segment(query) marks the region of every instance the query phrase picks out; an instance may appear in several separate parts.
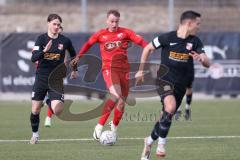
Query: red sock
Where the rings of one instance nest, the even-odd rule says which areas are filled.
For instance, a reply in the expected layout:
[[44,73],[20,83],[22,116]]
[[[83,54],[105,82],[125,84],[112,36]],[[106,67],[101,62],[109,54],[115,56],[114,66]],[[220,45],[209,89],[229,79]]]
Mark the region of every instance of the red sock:
[[124,113],[124,111],[121,111],[116,107],[114,111],[113,125],[114,124],[115,126],[119,126],[118,125]]
[[101,116],[98,122],[99,125],[100,123],[103,127],[106,122],[111,113],[111,111],[112,111],[114,107],[116,102],[112,101],[114,100],[109,99],[107,100],[106,101],[103,107],[103,111]]
[[53,113],[53,112],[48,106],[47,111],[47,115],[50,119],[52,117]]

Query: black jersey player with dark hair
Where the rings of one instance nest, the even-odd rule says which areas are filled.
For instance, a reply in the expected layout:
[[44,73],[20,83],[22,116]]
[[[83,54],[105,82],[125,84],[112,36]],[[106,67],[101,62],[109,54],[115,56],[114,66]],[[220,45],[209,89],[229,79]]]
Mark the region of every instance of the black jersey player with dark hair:
[[164,157],[166,154],[165,148],[166,140],[171,124],[173,116],[178,106],[180,106],[183,97],[185,93],[188,80],[188,76],[186,74],[192,66],[193,60],[200,62],[204,67],[209,67],[210,63],[203,49],[203,45],[200,39],[196,36],[195,36],[200,26],[201,19],[201,15],[199,13],[192,11],[186,11],[181,16],[179,28],[175,31],[170,32],[159,36],[155,38],[144,48],[141,59],[141,63],[138,71],[135,76],[137,84],[145,79],[143,74],[144,68],[144,64],[147,60],[148,56],[155,50],[160,48],[162,49],[161,56],[161,64],[160,69],[162,65],[168,68],[168,72],[164,75],[158,74],[157,84],[158,90],[163,106],[163,112],[160,120],[156,122],[150,136],[144,139],[144,148],[141,156],[141,160],[149,160],[152,145],[155,140],[159,139],[158,146],[155,154],[159,157]]
[[[56,79],[56,83],[61,88],[57,90],[52,89],[49,85],[48,82],[50,74],[60,65],[65,62],[64,61],[66,50],[69,52],[71,57],[73,58],[77,55],[70,39],[58,33],[62,22],[62,20],[60,16],[56,14],[50,14],[47,19],[48,31],[38,37],[35,43],[32,53],[32,59],[31,57],[32,62],[37,63],[37,66],[35,80],[32,91],[32,109],[30,119],[32,130],[32,137],[29,144],[35,144],[38,142],[39,136],[38,130],[40,121],[39,116],[41,110],[42,102],[47,93],[51,102],[51,108],[54,114],[58,115],[62,112],[64,105],[63,79]],[[72,74],[77,74],[76,71],[73,71]]]

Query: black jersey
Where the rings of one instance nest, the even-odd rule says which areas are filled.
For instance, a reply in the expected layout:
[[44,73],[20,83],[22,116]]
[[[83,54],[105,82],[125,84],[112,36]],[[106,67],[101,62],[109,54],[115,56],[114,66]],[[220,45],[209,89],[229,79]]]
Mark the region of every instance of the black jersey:
[[173,83],[178,83],[185,84],[189,76],[189,74],[194,74],[193,61],[192,57],[189,55],[191,51],[195,51],[198,53],[204,53],[202,41],[197,37],[195,36],[189,36],[185,39],[184,39],[177,37],[177,33],[176,31],[172,31],[154,38],[152,41],[153,46],[157,49],[162,47],[161,58],[161,64],[167,66],[169,70],[167,74],[162,77],[164,75],[158,75],[161,77]]
[[[48,76],[56,67],[64,62],[64,59],[66,51],[67,50],[72,58],[76,56],[76,53],[74,48],[70,39],[60,34],[59,34],[57,38],[55,39],[50,38],[47,33],[40,35],[37,39],[34,46],[32,54],[32,61],[36,63],[37,63],[37,67],[36,74],[46,75]],[[43,51],[44,48],[51,39],[52,39],[52,45],[50,49],[45,53]]]

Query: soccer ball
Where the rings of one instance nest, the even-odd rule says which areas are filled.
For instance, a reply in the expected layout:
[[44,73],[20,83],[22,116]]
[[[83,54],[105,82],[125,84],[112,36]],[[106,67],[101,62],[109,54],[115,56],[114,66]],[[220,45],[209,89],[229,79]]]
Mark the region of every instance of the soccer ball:
[[109,146],[114,145],[117,139],[117,136],[115,132],[108,130],[107,130],[103,132],[102,133],[100,137],[100,143],[103,145],[105,145]]

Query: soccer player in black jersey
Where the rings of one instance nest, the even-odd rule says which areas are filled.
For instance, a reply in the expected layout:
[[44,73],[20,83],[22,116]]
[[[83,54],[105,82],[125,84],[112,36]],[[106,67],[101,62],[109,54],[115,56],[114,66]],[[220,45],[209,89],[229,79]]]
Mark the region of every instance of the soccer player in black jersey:
[[[60,34],[59,33],[59,29],[61,25],[62,21],[61,17],[56,14],[50,14],[47,19],[48,31],[37,38],[35,45],[33,49],[31,58],[32,62],[37,63],[36,75],[35,80],[32,91],[32,109],[30,119],[32,130],[32,137],[29,144],[35,144],[38,142],[39,136],[38,130],[40,121],[39,116],[43,100],[47,93],[51,102],[51,108],[54,114],[58,115],[62,112],[64,105],[63,78],[55,78],[57,79],[53,82],[58,86],[57,90],[50,87],[48,81],[51,73],[60,65],[65,62],[64,61],[66,50],[67,50],[72,58],[73,58],[77,55],[70,39]],[[76,69],[71,74],[77,74]]]
[[166,154],[165,150],[166,138],[172,122],[172,118],[178,106],[180,106],[183,97],[185,93],[187,84],[188,78],[186,74],[192,66],[193,60],[200,62],[204,67],[209,67],[210,63],[203,49],[203,45],[200,39],[196,36],[195,36],[200,26],[201,19],[201,15],[199,13],[192,11],[185,11],[181,16],[179,28],[175,31],[170,32],[159,36],[155,38],[144,48],[141,59],[141,63],[138,71],[135,76],[137,84],[145,79],[143,74],[144,68],[144,64],[147,60],[148,56],[155,50],[160,48],[162,49],[161,56],[161,66],[164,66],[168,68],[168,72],[161,76],[160,69],[159,69],[158,73],[157,85],[158,89],[157,90],[161,98],[163,106],[163,112],[159,122],[157,121],[150,136],[144,139],[144,148],[142,153],[141,160],[149,160],[151,147],[155,140],[159,139],[158,146],[155,154],[159,157],[164,157]]

